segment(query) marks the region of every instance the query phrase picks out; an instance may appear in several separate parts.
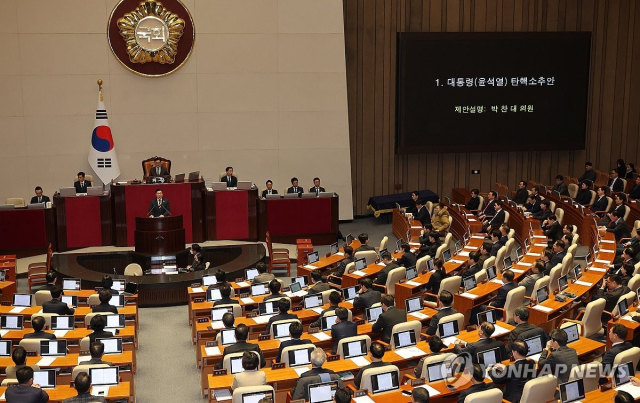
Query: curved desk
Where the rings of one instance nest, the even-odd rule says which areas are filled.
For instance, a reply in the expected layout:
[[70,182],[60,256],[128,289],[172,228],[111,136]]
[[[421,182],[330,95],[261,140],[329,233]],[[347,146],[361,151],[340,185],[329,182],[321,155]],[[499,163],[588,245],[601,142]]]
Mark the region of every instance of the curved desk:
[[[202,276],[214,273],[221,270],[227,273],[227,281],[244,276],[244,269],[252,267],[266,258],[266,250],[262,244],[245,244],[203,248],[202,253],[205,261],[211,262],[209,270],[171,275],[162,274],[158,275],[147,275],[140,277],[122,275],[126,266],[131,263],[139,263],[144,270],[149,269],[151,264],[151,256],[130,251],[124,252],[55,254],[52,261],[53,267],[65,278],[78,278],[82,280],[84,289],[101,286],[101,279],[106,274],[114,274],[114,268],[117,273],[113,278],[126,280],[138,284],[138,306],[143,307],[187,304],[188,300],[187,288],[193,283],[202,282]],[[175,255],[178,267],[187,267],[189,251],[185,250]]]

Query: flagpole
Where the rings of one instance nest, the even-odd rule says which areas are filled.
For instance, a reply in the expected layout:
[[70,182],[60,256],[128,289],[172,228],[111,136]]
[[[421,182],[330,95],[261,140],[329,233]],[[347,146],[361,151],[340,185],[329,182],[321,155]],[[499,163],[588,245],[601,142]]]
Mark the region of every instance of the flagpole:
[[103,97],[102,88],[103,81],[102,79],[98,79],[97,82],[99,89],[100,101],[104,101]]

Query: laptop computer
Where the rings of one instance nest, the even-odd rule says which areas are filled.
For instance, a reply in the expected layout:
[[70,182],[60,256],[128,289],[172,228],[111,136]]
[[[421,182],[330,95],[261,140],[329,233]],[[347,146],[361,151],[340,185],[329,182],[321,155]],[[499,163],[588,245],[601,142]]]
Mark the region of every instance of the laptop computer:
[[323,315],[321,319],[321,325],[322,331],[327,331],[331,330],[332,326],[336,323],[337,317],[336,315]]
[[296,293],[302,290],[301,284],[297,282],[293,282],[290,284],[289,291],[292,293]]
[[59,189],[59,192],[58,192],[61,197],[72,197],[76,195],[76,192],[75,187],[64,187]]
[[466,277],[463,279],[463,285],[465,289],[466,293],[467,292],[477,287],[476,278],[475,280],[475,275],[471,275]]
[[429,272],[434,271],[434,267],[435,268],[433,259],[431,259],[427,261],[428,270]]
[[380,393],[398,389],[399,387],[398,371],[391,371],[374,375],[371,378],[372,390],[372,394]]
[[240,190],[247,190],[251,189],[252,185],[252,182],[250,181],[239,181],[237,182],[237,186],[236,188]]
[[549,293],[548,286],[546,285],[541,287],[536,290],[536,298],[537,304],[540,304],[549,299]]
[[355,270],[359,271],[365,269],[367,265],[366,264],[366,259],[362,258],[355,260],[354,264],[355,266]]
[[260,316],[277,314],[279,311],[278,304],[279,300],[270,300],[270,301],[258,303],[258,311]]
[[434,382],[442,380],[451,376],[450,373],[450,367],[447,361],[439,361],[441,362],[436,362],[428,364],[427,365],[426,377],[428,382]]
[[497,277],[496,268],[495,266],[490,266],[486,269],[487,273],[487,280],[490,281]]
[[619,365],[615,367],[613,376],[614,382],[615,387],[618,387],[628,383],[632,380],[630,379],[635,373],[632,360],[630,361]]
[[510,256],[507,256],[503,261],[504,265],[504,269],[507,270],[511,269],[513,265],[513,264],[512,260]]
[[300,277],[291,278],[291,283],[299,283],[302,289],[308,286],[308,278],[305,276],[298,276]]
[[346,288],[342,289],[345,302],[346,301],[351,301],[356,298],[358,292],[360,288],[359,286],[353,286]]
[[12,352],[12,341],[10,340],[0,340],[0,357],[2,356],[7,357],[11,356]]
[[570,403],[579,402],[580,400],[585,398],[584,382],[582,378],[580,378],[573,381],[563,383],[559,385],[560,399],[562,403]]
[[294,367],[303,365],[307,365],[311,364],[310,359],[311,353],[316,347],[310,347],[308,348],[302,348],[288,351],[289,361],[289,367]]
[[232,328],[228,329],[222,329],[220,332],[221,335],[220,340],[222,345],[225,346],[229,345],[234,344],[236,343],[235,332],[235,328]]
[[67,278],[63,279],[63,290],[68,290],[77,291],[81,290],[81,279],[73,278]]
[[477,353],[478,362],[486,367],[499,363],[503,360],[500,353],[500,349],[501,348],[497,347],[492,349],[486,350],[482,352]]
[[414,330],[408,330],[402,332],[394,333],[393,336],[394,344],[396,349],[415,346],[417,343],[415,332]]
[[366,340],[358,340],[342,344],[343,350],[344,359],[357,357],[367,355],[367,351]]
[[338,387],[338,382],[336,381],[327,382],[319,383],[308,385],[308,389],[309,403],[327,403],[332,402],[335,394]]
[[283,195],[282,193],[282,198],[285,199],[301,198],[300,194],[298,193],[284,193]]
[[253,281],[254,278],[259,275],[257,268],[246,268],[245,271],[245,279],[248,281]]
[[303,300],[305,309],[309,309],[321,306],[323,305],[322,301],[323,301],[322,295],[314,294],[310,295],[305,296]]
[[376,306],[378,307],[374,307],[366,308],[366,314],[367,322],[371,323],[377,321],[378,318],[382,312],[382,307],[380,306]]
[[339,251],[338,243],[336,242],[330,245],[330,254],[333,255],[337,254]]
[[122,337],[113,337],[109,338],[97,338],[96,341],[101,342],[104,346],[104,354],[122,354],[123,350],[122,341]]
[[31,307],[31,304],[32,298],[31,294],[19,294],[17,293],[13,295],[13,299],[12,304],[14,306],[27,307]]
[[199,179],[200,175],[200,171],[193,171],[188,174],[188,180],[191,181],[196,181]]
[[405,300],[405,308],[407,313],[410,313],[420,311],[423,309],[423,305],[422,298],[421,296],[419,296],[415,297],[409,298]]
[[39,385],[43,389],[51,389],[56,387],[56,369],[46,369],[42,370],[38,370],[34,371],[33,376],[33,384]]
[[44,203],[31,203],[27,205],[27,209],[44,209],[46,208],[46,204]]
[[253,284],[251,287],[251,294],[252,296],[256,296],[265,295],[269,293],[268,283],[266,282],[264,283]]
[[113,367],[95,368],[89,368],[92,386],[104,386],[119,385],[119,369],[118,365]]
[[222,296],[219,288],[208,288],[206,292],[206,298],[207,302],[214,302],[222,299]]
[[224,314],[227,313],[233,313],[233,308],[231,307],[214,307],[212,308],[211,309],[211,321],[221,321]]
[[227,189],[227,183],[225,182],[212,182],[211,185],[211,189],[214,191],[223,191]]
[[307,255],[308,264],[310,264],[310,265],[317,262],[319,259],[319,252],[317,251],[315,251],[308,254]]
[[72,296],[62,295],[61,297],[61,301],[69,306],[73,308],[76,308],[78,305],[78,297],[74,295]]
[[21,315],[0,315],[0,328],[3,330],[23,330],[23,323],[24,317]]
[[100,186],[93,186],[95,187],[91,187],[87,188],[87,195],[90,196],[101,196],[103,193],[103,188]]
[[496,311],[493,309],[488,309],[488,310],[480,312],[477,315],[477,323],[480,324],[486,322],[493,323],[491,324],[496,324]]
[[444,262],[449,262],[447,261],[451,260],[451,251],[449,249],[445,249],[447,250],[444,250],[442,255],[443,257]]
[[51,316],[51,330],[73,330],[75,327],[75,316],[71,315],[67,316]]
[[439,332],[441,340],[442,339],[450,337],[459,335],[458,320],[453,320],[451,321],[442,323],[442,322],[438,324]]
[[63,339],[57,339],[53,340],[40,340],[40,355],[44,357],[45,356],[66,356],[67,352],[67,340]]
[[282,197],[282,195],[278,194],[268,194],[264,197],[268,200],[277,199],[281,199]]
[[111,289],[117,291],[121,293],[125,292],[127,287],[127,281],[124,279],[113,279],[113,283],[111,287]]
[[242,372],[244,372],[244,369],[242,365],[242,356],[238,357],[236,357],[230,358],[231,374],[236,374]]
[[567,342],[568,344],[573,342],[579,340],[580,337],[578,329],[578,323],[574,323],[570,325],[562,328],[566,333],[568,337],[568,341]]
[[619,317],[620,315],[621,317],[625,315],[629,312],[627,301],[625,298],[617,303]]
[[537,361],[541,352],[542,352],[544,346],[541,335],[530,338],[524,340],[528,347],[528,351],[527,356]]
[[114,306],[118,308],[123,308],[125,305],[125,297],[122,293],[118,295],[112,295],[112,297],[109,301],[109,305]]
[[243,393],[241,397],[241,403],[258,403],[264,398],[268,398],[271,402],[275,402],[274,396],[272,391],[264,392],[253,392]]
[[285,323],[278,324],[270,326],[273,333],[273,337],[274,339],[278,339],[287,337],[291,337],[290,330],[290,326],[292,322],[287,322]]
[[106,324],[105,329],[120,329],[125,328],[125,315],[123,314],[109,314],[107,315],[103,315],[103,319],[104,317],[106,321]]
[[174,176],[174,182],[184,182],[185,178],[185,173],[179,173]]
[[415,266],[413,266],[406,269],[406,279],[407,281],[411,281],[412,280],[418,276],[417,269]]

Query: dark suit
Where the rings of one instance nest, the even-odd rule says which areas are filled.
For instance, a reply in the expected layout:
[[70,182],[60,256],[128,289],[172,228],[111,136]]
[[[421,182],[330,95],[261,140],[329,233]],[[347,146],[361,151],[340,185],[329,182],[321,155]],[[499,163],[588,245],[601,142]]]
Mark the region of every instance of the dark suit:
[[60,315],[73,315],[75,311],[74,309],[68,307],[68,305],[64,303],[59,300],[52,299],[52,300],[44,302],[42,305],[43,309],[43,313],[54,313]]
[[[266,195],[269,194],[269,191],[266,189],[262,191],[262,198],[266,198]],[[271,194],[278,194],[278,191],[276,189],[272,189],[271,192]]]
[[321,374],[335,374],[334,370],[322,368],[315,368],[315,367],[310,369],[310,370],[305,372],[300,375],[300,378],[314,376],[318,376]]
[[434,243],[432,244],[426,244],[420,247],[420,251],[417,257],[417,259],[421,258],[428,255],[434,258],[437,252],[437,250],[441,245],[441,243]]
[[506,215],[505,216],[505,212],[502,208],[501,210],[497,211],[493,217],[489,221],[488,226],[493,229],[498,228],[504,223]]
[[49,401],[49,397],[47,393],[43,390],[39,388],[35,388],[29,385],[14,385],[16,386],[11,386],[6,389],[5,396],[7,403],[44,403]]
[[161,165],[160,167],[155,167],[155,166],[151,168],[150,169],[148,173],[148,177],[152,177],[165,176],[169,175],[168,171],[165,167]]
[[607,375],[611,371],[614,360],[617,355],[618,354],[633,347],[632,343],[627,341],[623,341],[614,345],[602,355],[602,374]]
[[431,336],[435,335],[437,331],[439,322],[441,318],[458,313],[458,311],[452,307],[443,307],[438,309],[438,313],[434,315],[429,324],[429,328],[427,330],[427,335]]
[[334,324],[331,329],[331,335],[334,342],[332,349],[332,354],[338,354],[337,349],[339,341],[342,339],[349,337],[357,336],[358,333],[357,326],[354,322],[350,321],[347,321]]
[[465,204],[465,208],[468,210],[477,210],[479,207],[480,200],[479,197],[473,197]]
[[565,383],[568,381],[570,372],[573,367],[579,365],[578,357],[575,350],[566,346],[561,346],[558,350],[551,352],[544,349],[538,362],[538,366],[541,370],[541,374],[554,374],[558,379],[558,384]]
[[614,179],[610,179],[608,183],[608,187],[610,188],[612,192],[623,192],[624,190],[624,184],[621,178],[616,178]]
[[391,262],[379,271],[376,279],[374,283],[380,285],[385,285],[388,277],[389,272],[394,269],[400,267],[395,262]]
[[552,191],[557,192],[558,192],[562,195],[566,195],[567,196],[569,195],[567,186],[565,183],[561,182],[560,184],[555,184],[552,189]]
[[373,304],[381,302],[381,292],[371,289],[368,290],[356,296],[356,297],[353,301],[353,305],[355,308],[359,307],[368,308],[372,306]]
[[286,313],[280,313],[280,314],[272,316],[269,320],[269,321],[266,327],[266,330],[269,334],[271,331],[271,326],[274,322],[284,320],[294,319],[298,319],[298,317],[296,314]]
[[559,222],[556,221],[544,231],[544,235],[548,237],[550,240],[555,241],[561,239],[563,235],[563,231],[562,226]]
[[220,182],[225,182],[227,185],[227,187],[237,187],[237,179],[234,175],[230,176],[226,175],[220,178]]
[[87,193],[87,188],[92,186],[92,184],[90,181],[86,180],[82,183],[78,182],[80,181],[75,181],[74,184],[74,188],[75,186],[76,193]]
[[413,219],[420,221],[420,222],[423,226],[427,224],[431,223],[431,217],[428,211],[425,206],[423,206],[413,214]]
[[466,269],[462,274],[464,278],[466,278],[474,275],[482,270],[482,268],[479,264],[475,264]]
[[360,369],[357,375],[354,380],[355,387],[359,389],[361,384],[362,376],[365,370],[373,368],[377,368],[389,365],[391,364],[380,361],[375,361],[377,362],[372,362],[368,365],[365,366],[361,368]]
[[275,294],[271,294],[264,297],[263,302],[266,302],[275,299],[280,299],[284,297],[286,297],[286,295],[279,293]]
[[495,200],[493,200],[486,204],[486,205],[481,213],[482,214],[486,216],[493,216],[495,213]]
[[106,398],[98,396],[93,396],[88,392],[86,393],[79,393],[75,396],[64,400],[63,403],[89,403],[87,402],[96,403],[107,403]]
[[298,193],[299,195],[303,193],[304,191],[302,187],[300,186],[298,186],[295,188],[292,186],[288,188],[287,191],[288,194],[294,193]]
[[397,261],[398,265],[402,266],[406,268],[412,267],[416,265],[417,260],[415,255],[413,253],[409,252],[405,252],[401,258]]
[[523,323],[517,324],[515,328],[511,332],[508,337],[508,341],[506,349],[510,352],[511,350],[511,343],[516,340],[522,340],[521,335],[525,332],[535,329],[536,325],[525,322]]
[[446,277],[440,270],[434,270],[429,278],[429,280],[426,286],[427,291],[428,291],[434,294],[438,294],[442,280]]
[[512,200],[517,204],[525,204],[527,201],[529,193],[528,192],[526,188],[521,188],[523,189],[518,189],[515,195]]
[[227,298],[223,298],[219,300],[214,302],[213,306],[228,305],[234,304],[239,305],[239,301],[237,299]]
[[371,246],[368,244],[361,244],[361,246],[354,250],[354,255],[355,257],[355,253],[365,251],[375,251],[375,247]]
[[334,275],[338,277],[342,277],[346,269],[347,265],[353,262],[354,262],[354,258],[350,256],[344,259],[338,264],[337,269]]
[[336,306],[330,305],[328,308],[323,310],[320,314],[317,320],[313,322],[308,326],[311,328],[320,328],[322,323],[322,317],[326,315],[329,316],[333,315],[333,314],[335,310],[338,306]]
[[282,355],[283,351],[286,347],[297,346],[308,345],[312,345],[313,347],[313,343],[311,340],[295,339],[290,339],[292,340],[287,340],[280,343],[279,349],[275,359],[275,362],[281,362],[283,358]]
[[496,340],[492,338],[484,338],[486,339],[481,339],[474,343],[467,343],[465,347],[461,348],[458,344],[454,346],[454,353],[459,354],[466,354],[470,355],[473,363],[476,364],[478,363],[478,354],[491,349],[498,347],[500,356],[498,362],[504,360],[508,357],[507,354],[504,343]]
[[601,197],[596,199],[592,206],[591,205],[590,209],[592,212],[601,211],[606,211],[608,204],[608,200],[605,195]]
[[605,291],[604,289],[600,288],[597,290],[593,298],[594,300],[600,298],[604,298],[606,302],[604,311],[612,312],[616,305],[619,298],[631,290],[626,286],[621,286],[611,291]]
[[316,193],[314,194],[318,195],[318,193],[321,193],[325,192],[325,188],[321,187],[316,188],[315,186],[309,189],[309,193]]
[[308,288],[308,293],[309,295],[321,293],[324,291],[327,291],[331,289],[330,285],[327,283],[320,281],[319,281]]
[[[489,374],[494,382],[497,384],[506,384],[503,393],[503,399],[513,403],[518,403],[521,399],[524,387],[526,382],[536,377],[536,363],[534,360],[526,359],[519,359],[500,373],[495,373],[495,371],[490,371]],[[509,368],[509,367],[514,366],[513,370]]]
[[162,199],[159,205],[158,200],[159,199],[155,198],[150,202],[149,209],[149,215],[152,215],[154,217],[159,217],[160,215],[169,216],[171,210],[169,201],[166,199]]
[[526,211],[532,213],[530,214],[535,214],[541,211],[540,203],[538,199],[537,199],[533,202],[535,203],[529,203],[525,204],[526,210]]
[[34,331],[35,332],[25,334],[22,338],[35,339],[47,339],[51,340],[56,338],[55,334],[44,332],[46,331],[40,331],[36,332]]
[[103,303],[101,302],[100,304],[95,306],[92,310],[93,313],[105,313],[118,314],[118,312],[117,307],[111,305],[107,302],[108,303]]
[[552,214],[550,208],[546,208],[545,210],[540,209],[538,212],[532,214],[532,218],[540,220],[541,222],[549,218]]
[[561,264],[563,262],[562,261],[566,255],[566,251],[562,251],[558,253],[555,253],[550,261],[551,265],[551,268],[555,267],[557,264]]
[[500,242],[497,242],[493,243],[490,253],[491,256],[496,257],[500,248],[503,246]]
[[260,358],[260,368],[266,366],[266,361],[262,352],[258,344],[249,343],[245,341],[237,341],[236,343],[225,347],[223,353],[222,359],[216,366],[217,369],[221,369],[223,366],[224,359],[227,354],[237,353],[241,352],[250,351],[255,351],[259,354]]
[[[510,282],[512,283],[507,283],[503,285],[499,290],[498,288],[496,299],[489,305],[500,308],[503,308],[506,302],[507,296],[509,292],[517,287],[516,283]],[[505,318],[505,320],[510,320],[510,318]]]
[[597,177],[597,173],[592,169],[590,170],[585,170],[585,171],[581,177],[579,178],[578,179],[579,182],[583,182],[586,180],[588,180],[593,183],[596,181]]
[[581,205],[585,205],[590,203],[592,195],[589,189],[586,190],[580,189],[574,201]]
[[393,326],[397,324],[407,322],[407,314],[405,310],[397,308],[395,307],[390,307],[378,317],[377,321],[373,324],[372,329],[373,332],[382,332],[382,336],[381,338],[385,343],[389,343],[391,339]]
[[44,195],[39,198],[38,196],[33,196],[30,201],[30,204],[45,203],[50,202],[50,198],[48,196],[44,196]]
[[640,199],[640,185],[635,185],[629,193],[629,198],[634,199]]
[[102,330],[104,331],[95,332],[95,331],[89,334],[88,336],[90,340],[91,343],[95,342],[97,338],[110,338],[114,336],[115,335],[111,332]]
[[617,243],[623,238],[630,238],[631,236],[630,231],[628,226],[622,217],[619,217],[615,222],[611,222],[608,226],[606,230],[608,232],[614,233],[615,238]]
[[479,383],[481,384],[477,384],[473,385],[466,389],[460,392],[460,394],[458,398],[457,403],[464,403],[466,397],[474,393],[481,392],[491,389],[495,387],[493,383],[485,384],[487,383]]

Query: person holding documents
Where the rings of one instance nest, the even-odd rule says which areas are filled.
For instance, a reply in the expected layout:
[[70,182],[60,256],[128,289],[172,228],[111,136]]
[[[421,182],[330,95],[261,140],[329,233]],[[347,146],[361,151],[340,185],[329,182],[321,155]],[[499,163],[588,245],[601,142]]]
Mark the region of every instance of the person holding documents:
[[163,198],[163,193],[161,189],[156,189],[156,198],[150,202],[148,214],[149,218],[162,217],[169,216],[171,215],[170,210],[170,205],[169,201]]

